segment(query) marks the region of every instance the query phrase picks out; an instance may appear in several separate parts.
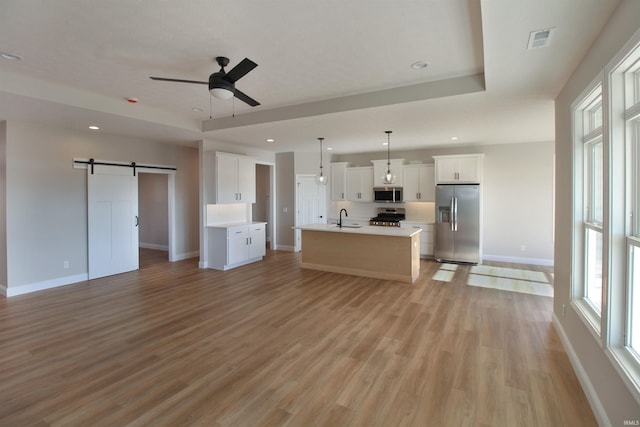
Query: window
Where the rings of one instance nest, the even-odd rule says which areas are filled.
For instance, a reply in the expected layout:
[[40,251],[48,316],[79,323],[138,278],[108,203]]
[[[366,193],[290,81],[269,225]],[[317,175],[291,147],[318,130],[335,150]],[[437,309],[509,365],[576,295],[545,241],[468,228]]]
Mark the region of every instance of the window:
[[584,317],[592,327],[595,333],[600,334],[602,306],[603,284],[604,204],[604,160],[603,121],[602,80],[597,80],[573,108],[574,122],[574,138],[577,158],[582,160],[576,163],[576,180],[581,186],[581,191],[576,190],[574,203],[582,214],[578,220],[582,233],[581,237],[576,235],[574,261],[574,301]]
[[572,304],[579,316],[590,326],[600,344],[615,361],[614,365],[629,388],[640,400],[640,30],[605,69],[603,75],[594,82],[572,106],[574,138],[574,178],[576,185],[574,193],[574,240]]
[[635,358],[640,358],[640,244],[631,245],[631,251],[629,259],[630,275],[630,298],[628,322],[629,322],[629,340],[627,344]]
[[[628,255],[627,270],[627,318],[626,345],[635,357],[640,360],[640,59],[626,72],[630,75],[624,80],[631,87],[624,93],[633,94],[630,100],[627,99],[625,112],[627,152],[631,160],[627,163],[629,168],[628,181],[630,190],[627,195],[627,200],[630,222],[626,236],[626,243]],[[640,57],[640,47],[636,49]]]
[[586,208],[585,219],[585,282],[584,297],[593,307],[597,315],[601,316],[602,295],[603,219],[603,166],[602,115],[602,102],[601,89],[598,87],[598,92],[594,94],[595,98],[585,110],[584,131],[584,138],[583,136],[586,178],[584,200]]

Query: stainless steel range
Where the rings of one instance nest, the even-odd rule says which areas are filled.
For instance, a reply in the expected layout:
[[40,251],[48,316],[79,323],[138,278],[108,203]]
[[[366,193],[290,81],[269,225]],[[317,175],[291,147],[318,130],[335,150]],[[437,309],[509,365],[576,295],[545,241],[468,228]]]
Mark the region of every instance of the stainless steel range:
[[400,227],[400,221],[405,219],[405,208],[377,208],[376,210],[377,216],[370,219],[369,225],[376,226],[387,226]]

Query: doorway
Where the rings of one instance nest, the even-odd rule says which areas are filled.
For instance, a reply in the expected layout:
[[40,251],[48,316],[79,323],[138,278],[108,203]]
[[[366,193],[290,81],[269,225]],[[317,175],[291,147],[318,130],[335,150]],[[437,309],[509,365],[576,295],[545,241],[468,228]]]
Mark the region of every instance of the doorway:
[[268,162],[256,162],[256,201],[251,207],[251,220],[254,221],[266,222],[266,239],[267,249],[273,249],[277,247],[276,238],[276,225],[275,200],[276,196],[275,177],[275,164]]
[[140,264],[141,268],[169,260],[169,195],[168,182],[169,178],[168,174],[146,173],[139,173],[138,182],[139,194],[138,198],[139,208],[139,232]]

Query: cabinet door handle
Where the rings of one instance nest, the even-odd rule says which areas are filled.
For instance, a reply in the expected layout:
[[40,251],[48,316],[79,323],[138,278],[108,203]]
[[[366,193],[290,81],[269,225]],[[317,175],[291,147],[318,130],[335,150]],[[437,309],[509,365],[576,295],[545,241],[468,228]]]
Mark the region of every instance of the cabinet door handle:
[[242,193],[238,193],[239,195],[239,200],[242,200]]
[[252,244],[252,237],[249,237],[249,244]]

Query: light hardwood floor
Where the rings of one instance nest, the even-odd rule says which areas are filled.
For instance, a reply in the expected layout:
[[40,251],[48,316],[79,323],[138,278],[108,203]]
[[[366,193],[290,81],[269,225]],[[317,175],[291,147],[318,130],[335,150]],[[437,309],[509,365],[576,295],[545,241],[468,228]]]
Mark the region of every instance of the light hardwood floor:
[[225,272],[198,269],[196,259],[172,263],[155,260],[152,250],[145,255],[139,271],[0,300],[0,426],[52,425],[105,426],[135,425],[274,426],[594,426],[596,422],[551,322],[552,298],[466,286],[467,267],[460,267],[450,283],[430,280],[439,265],[423,259],[420,279],[409,284],[299,269],[300,255],[270,250],[265,261]]

